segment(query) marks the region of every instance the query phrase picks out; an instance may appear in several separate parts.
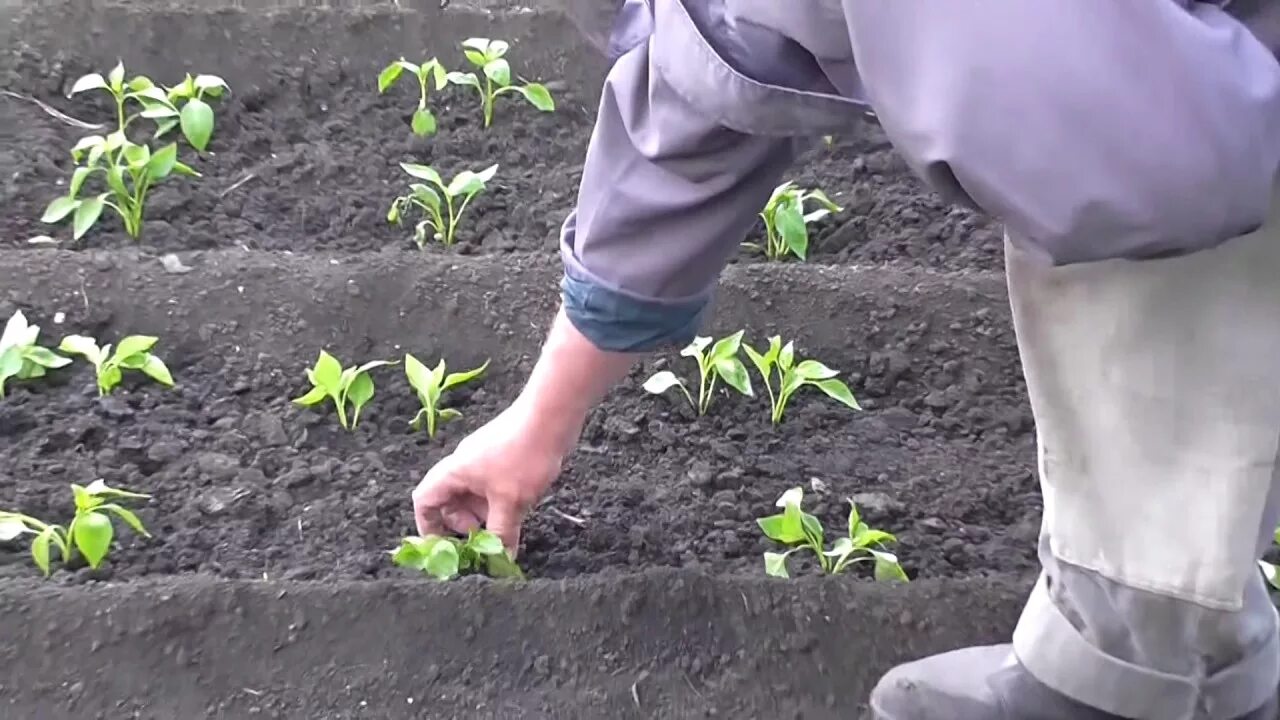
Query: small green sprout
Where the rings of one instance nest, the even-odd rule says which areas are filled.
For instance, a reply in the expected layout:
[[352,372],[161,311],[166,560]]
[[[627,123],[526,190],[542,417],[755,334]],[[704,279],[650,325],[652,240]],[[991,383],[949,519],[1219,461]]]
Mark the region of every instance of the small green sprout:
[[498,165],[492,165],[478,173],[468,170],[460,172],[447,185],[436,170],[428,166],[401,162],[402,169],[412,177],[427,181],[431,185],[416,183],[410,184],[410,194],[394,199],[386,217],[390,223],[398,225],[408,210],[416,206],[425,217],[415,225],[414,238],[420,248],[424,247],[428,239],[428,227],[431,231],[430,238],[449,246],[453,245],[460,220],[472,198],[483,190],[496,173]]
[[33,561],[47,578],[50,574],[51,547],[56,548],[63,563],[69,563],[72,549],[78,550],[91,568],[98,569],[107,555],[114,535],[114,529],[109,514],[115,514],[140,535],[150,538],[150,534],[133,512],[110,500],[121,499],[146,499],[150,496],[107,486],[103,480],[96,480],[86,487],[75,484],[71,485],[75,507],[74,517],[65,530],[60,525],[50,525],[29,516],[12,512],[0,512],[0,542],[12,541],[26,534],[33,534],[30,550]]
[[393,561],[397,566],[420,571],[436,580],[445,581],[452,579],[464,572],[472,570],[486,572],[490,577],[524,579],[522,570],[506,551],[501,540],[491,532],[484,530],[472,530],[465,541],[459,538],[434,536],[405,538],[397,549],[390,552]]
[[[843,209],[830,200],[821,190],[806,191],[798,188],[791,182],[786,182],[775,189],[760,216],[764,221],[766,232],[766,241],[763,246],[753,243],[743,243],[748,247],[763,251],[769,260],[782,260],[789,252],[802,260],[806,259],[809,245],[808,224],[820,219],[833,212],[839,212]],[[821,207],[806,213],[804,208],[806,201],[816,201]]]
[[491,126],[495,100],[503,94],[518,93],[537,109],[543,112],[554,111],[555,105],[549,90],[541,83],[512,84],[510,65],[504,57],[510,46],[506,41],[481,38],[471,38],[461,43],[467,60],[483,73],[483,81],[473,72],[448,72],[447,81],[457,85],[467,85],[475,88],[481,98],[484,124],[485,129]]
[[881,581],[908,581],[907,577],[894,554],[883,549],[885,544],[896,542],[896,537],[886,532],[873,529],[861,520],[855,503],[849,499],[848,535],[837,539],[830,550],[825,549],[823,528],[818,518],[801,510],[803,491],[799,486],[784,492],[775,505],[783,509],[783,513],[757,519],[757,523],[768,538],[793,548],[783,553],[765,552],[764,557],[766,573],[771,576],[789,578],[786,562],[789,555],[803,549],[810,549],[815,555],[824,574],[839,574],[850,565],[862,562],[874,562],[874,577]]
[[746,369],[738,356],[744,332],[740,331],[720,340],[710,347],[710,352],[705,352],[713,339],[709,337],[697,337],[680,352],[681,356],[696,358],[700,375],[698,399],[696,403],[683,381],[670,371],[660,371],[649,378],[642,386],[648,393],[660,395],[673,387],[679,387],[691,405],[699,415],[705,415],[711,403],[717,379],[721,379],[740,393],[749,397],[753,395],[750,379]]
[[411,119],[411,128],[414,134],[420,136],[429,136],[437,131],[437,120],[427,105],[429,84],[433,81],[436,91],[441,90],[448,84],[447,71],[435,57],[421,64],[409,63],[403,57],[385,68],[378,76],[378,85],[379,93],[383,93],[397,81],[406,71],[416,78],[419,86],[419,101]]
[[152,336],[129,336],[122,339],[113,352],[110,344],[100,348],[94,338],[78,335],[71,335],[64,338],[59,345],[59,351],[83,356],[95,366],[99,396],[106,396],[121,382],[124,370],[137,370],[167,387],[172,387],[174,382],[169,370],[163,360],[150,352],[159,339]]
[[21,311],[16,311],[8,321],[0,337],[0,398],[5,398],[5,382],[11,378],[25,380],[43,377],[49,369],[61,368],[71,363],[70,359],[60,356],[49,349],[36,344],[39,333],[39,326],[29,324]]
[[[328,398],[335,404],[341,426],[345,429],[352,429],[357,426],[361,409],[374,396],[375,390],[374,382],[367,372],[376,367],[394,365],[395,361],[374,361],[344,369],[339,361],[322,349],[313,368],[307,369],[306,374],[313,387],[310,392],[292,401],[296,404],[307,407],[319,404]],[[348,403],[352,409],[349,422],[347,411]]]
[[[105,209],[110,208],[120,216],[127,234],[134,239],[140,238],[147,195],[153,185],[175,173],[195,177],[200,174],[177,159],[177,144],[171,143],[155,150],[131,140],[128,133],[130,125],[141,118],[159,123],[153,137],[160,138],[178,125],[190,144],[199,150],[206,148],[213,131],[213,111],[204,98],[221,96],[228,86],[221,78],[211,75],[187,76],[181,84],[166,91],[144,76],[136,76],[126,82],[124,66],[118,63],[106,77],[96,73],[83,76],[72,86],[71,95],[98,89],[107,91],[115,101],[117,119],[116,130],[106,135],[91,135],[80,139],[70,151],[77,165],[70,180],[67,195],[54,199],[47,207],[40,221],[55,224],[72,216],[73,237],[78,240],[95,224]],[[102,174],[106,192],[81,197],[86,181],[97,173]],[[129,114],[134,105],[141,107],[139,112]]]
[[789,400],[796,391],[807,385],[816,387],[832,398],[855,410],[861,410],[852,393],[845,383],[837,379],[838,372],[815,360],[804,360],[795,364],[794,343],[789,341],[784,347],[779,336],[772,336],[767,353],[761,354],[745,343],[743,348],[759,372],[771,399],[771,419],[774,424],[780,423]]
[[472,380],[485,371],[489,364],[488,360],[480,367],[460,373],[451,373],[446,375],[446,363],[442,358],[434,369],[430,369],[410,354],[406,354],[404,361],[406,376],[417,395],[422,407],[410,423],[414,430],[420,430],[425,426],[429,437],[434,438],[438,423],[447,421],[461,417],[462,413],[454,408],[440,408],[440,402],[443,392]]
[[[1258,563],[1268,583],[1276,590],[1280,590],[1280,567],[1259,559]],[[1280,528],[1274,530],[1273,539],[1276,544],[1280,546]]]

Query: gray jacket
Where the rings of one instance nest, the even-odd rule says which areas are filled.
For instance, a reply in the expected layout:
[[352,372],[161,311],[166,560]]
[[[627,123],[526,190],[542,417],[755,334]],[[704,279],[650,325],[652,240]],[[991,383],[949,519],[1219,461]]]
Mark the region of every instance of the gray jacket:
[[1214,3],[1179,0],[946,0],[623,0],[610,12],[599,12],[601,0],[568,0],[588,5],[574,17],[612,61],[587,154],[576,208],[562,227],[563,301],[573,324],[603,350],[637,351],[687,342],[697,330],[719,275],[797,154],[821,135],[840,133],[872,110],[896,148],[918,174],[947,199],[980,209],[1003,222],[1013,241],[1056,265],[1116,258],[1142,259],[1196,252],[1258,227],[1267,213],[1280,163],[1280,0],[1230,0]]

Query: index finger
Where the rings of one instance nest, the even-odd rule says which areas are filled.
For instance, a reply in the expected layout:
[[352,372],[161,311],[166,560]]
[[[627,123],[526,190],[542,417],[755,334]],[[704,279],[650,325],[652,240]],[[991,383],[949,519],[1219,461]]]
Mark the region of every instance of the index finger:
[[441,509],[467,492],[463,482],[455,474],[451,455],[442,460],[432,467],[414,489],[412,495],[416,525],[420,536],[435,535],[444,535],[446,530]]

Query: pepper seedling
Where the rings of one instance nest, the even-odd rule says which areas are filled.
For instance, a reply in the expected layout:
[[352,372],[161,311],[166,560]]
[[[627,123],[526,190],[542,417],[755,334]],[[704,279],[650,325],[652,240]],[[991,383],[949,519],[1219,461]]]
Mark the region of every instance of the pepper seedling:
[[461,218],[471,200],[486,187],[497,171],[498,165],[492,165],[478,173],[468,170],[459,172],[447,185],[436,170],[428,166],[401,162],[402,169],[412,177],[426,181],[431,184],[414,183],[410,185],[410,193],[395,199],[388,212],[387,219],[390,223],[399,225],[406,212],[416,206],[425,217],[415,225],[414,239],[420,248],[425,247],[430,229],[430,238],[449,246],[453,244]]
[[874,577],[881,581],[908,581],[907,577],[894,554],[884,549],[885,544],[896,542],[896,537],[886,532],[870,528],[860,517],[856,504],[849,498],[848,535],[837,538],[830,550],[825,548],[823,527],[818,518],[802,510],[803,490],[798,486],[785,491],[775,504],[784,511],[775,515],[757,519],[757,524],[768,538],[793,548],[782,553],[766,552],[764,558],[766,573],[775,577],[788,578],[787,559],[793,553],[806,549],[811,550],[818,560],[821,570],[827,574],[838,574],[851,565],[863,562],[874,562]]
[[[792,182],[786,182],[776,188],[760,214],[765,226],[766,238],[764,246],[754,243],[743,243],[743,245],[762,251],[769,260],[781,260],[790,253],[802,260],[806,260],[809,244],[808,225],[834,212],[844,210],[828,198],[826,194],[817,189],[808,191],[799,188]],[[804,204],[812,200],[820,206],[806,213]]]
[[473,72],[450,71],[446,77],[450,84],[472,86],[481,97],[484,127],[489,128],[492,122],[495,100],[502,95],[512,93],[520,94],[539,111],[550,112],[555,110],[554,100],[545,85],[537,83],[512,84],[512,75],[509,63],[504,57],[510,47],[507,41],[482,38],[472,38],[462,42],[464,54],[468,61],[480,71],[483,81]]
[[[307,369],[306,375],[313,387],[308,393],[292,401],[296,404],[307,407],[319,404],[327,399],[331,400],[336,408],[341,426],[345,429],[353,429],[358,423],[360,411],[375,394],[375,385],[368,372],[375,367],[394,365],[394,361],[371,361],[359,366],[353,366],[344,369],[339,361],[322,349],[314,367]],[[347,410],[348,404],[352,409],[349,422]]]
[[[1259,559],[1258,564],[1263,573],[1266,580],[1275,590],[1280,590],[1280,567],[1274,564]],[[1274,542],[1280,546],[1280,528],[1277,528],[1273,535]]]
[[746,369],[738,356],[745,330],[721,339],[712,346],[710,337],[697,337],[680,352],[681,356],[695,358],[700,376],[698,398],[695,402],[684,382],[670,371],[661,371],[652,375],[642,387],[649,393],[659,395],[674,387],[678,387],[699,415],[705,415],[711,403],[717,380],[721,380],[745,396],[753,396],[750,379]]
[[[112,209],[121,219],[127,234],[135,240],[140,237],[148,192],[154,185],[175,173],[195,177],[200,174],[177,159],[177,144],[171,143],[155,150],[130,140],[128,131],[132,123],[141,118],[158,122],[154,137],[159,138],[179,124],[190,145],[205,150],[213,131],[213,111],[204,98],[220,96],[228,87],[221,78],[211,75],[187,76],[181,84],[166,91],[144,76],[136,76],[126,82],[123,64],[117,64],[105,77],[95,72],[79,78],[71,89],[71,95],[101,89],[112,96],[116,109],[116,130],[106,135],[90,135],[79,140],[70,151],[76,166],[69,182],[67,195],[56,198],[48,205],[40,221],[47,223],[58,223],[72,216],[73,237],[78,240],[94,226],[106,208]],[[107,192],[82,196],[86,181],[101,173]],[[139,112],[129,113],[134,106],[142,108]]]
[[107,555],[114,535],[114,528],[109,514],[115,514],[141,536],[151,537],[137,516],[131,511],[111,500],[124,499],[146,499],[150,496],[107,486],[103,480],[97,480],[86,486],[71,484],[75,509],[73,518],[65,530],[60,526],[48,524],[29,516],[13,512],[0,512],[0,542],[11,541],[28,534],[33,536],[30,548],[32,559],[46,577],[50,576],[51,548],[56,549],[62,562],[69,563],[73,549],[78,550],[91,568],[98,569]]
[[159,339],[152,336],[133,335],[123,338],[113,351],[111,343],[100,348],[94,338],[78,335],[64,337],[59,346],[60,351],[82,356],[91,362],[95,368],[99,396],[106,396],[121,382],[124,370],[137,370],[165,386],[172,387],[175,383],[164,361],[150,351]]
[[410,354],[406,354],[404,361],[406,377],[415,391],[422,407],[410,423],[414,430],[420,430],[425,427],[430,438],[434,438],[439,423],[462,417],[462,413],[456,409],[439,407],[443,392],[472,380],[484,372],[490,363],[487,359],[482,366],[463,372],[446,374],[446,363],[442,358],[434,369],[430,369]]
[[499,538],[488,530],[472,530],[465,540],[455,537],[430,536],[422,537],[406,537],[397,549],[390,551],[393,563],[398,566],[419,571],[436,580],[446,581],[472,570],[486,572],[490,577],[524,579],[524,573],[507,552]]
[[771,419],[774,425],[780,423],[789,400],[796,391],[808,385],[816,387],[830,397],[855,410],[862,410],[847,385],[836,377],[838,372],[817,361],[810,359],[795,363],[794,342],[782,345],[780,336],[772,336],[767,353],[762,354],[744,343],[743,349],[756,367],[768,392],[771,402]]
[[70,364],[71,360],[57,354],[51,350],[36,344],[39,333],[39,325],[29,325],[22,311],[15,311],[6,324],[0,339],[0,398],[5,398],[5,382],[10,379],[26,380],[39,378],[46,375],[47,370],[60,368]]
[[411,118],[411,128],[414,135],[427,136],[434,134],[437,129],[437,120],[427,105],[429,85],[434,81],[436,91],[443,89],[448,83],[447,71],[437,59],[433,58],[421,64],[410,63],[402,57],[385,68],[378,76],[378,85],[379,93],[385,93],[406,71],[416,78],[419,86],[419,98],[417,107]]

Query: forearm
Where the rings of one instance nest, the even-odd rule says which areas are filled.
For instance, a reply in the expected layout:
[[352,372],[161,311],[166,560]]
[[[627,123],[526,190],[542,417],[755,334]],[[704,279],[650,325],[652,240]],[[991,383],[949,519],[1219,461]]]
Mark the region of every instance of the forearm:
[[612,388],[624,378],[642,355],[635,353],[611,352],[600,349],[575,328],[562,307],[557,313],[538,360],[517,402],[526,405],[545,421],[544,428],[550,440],[567,449],[577,441],[587,416]]

